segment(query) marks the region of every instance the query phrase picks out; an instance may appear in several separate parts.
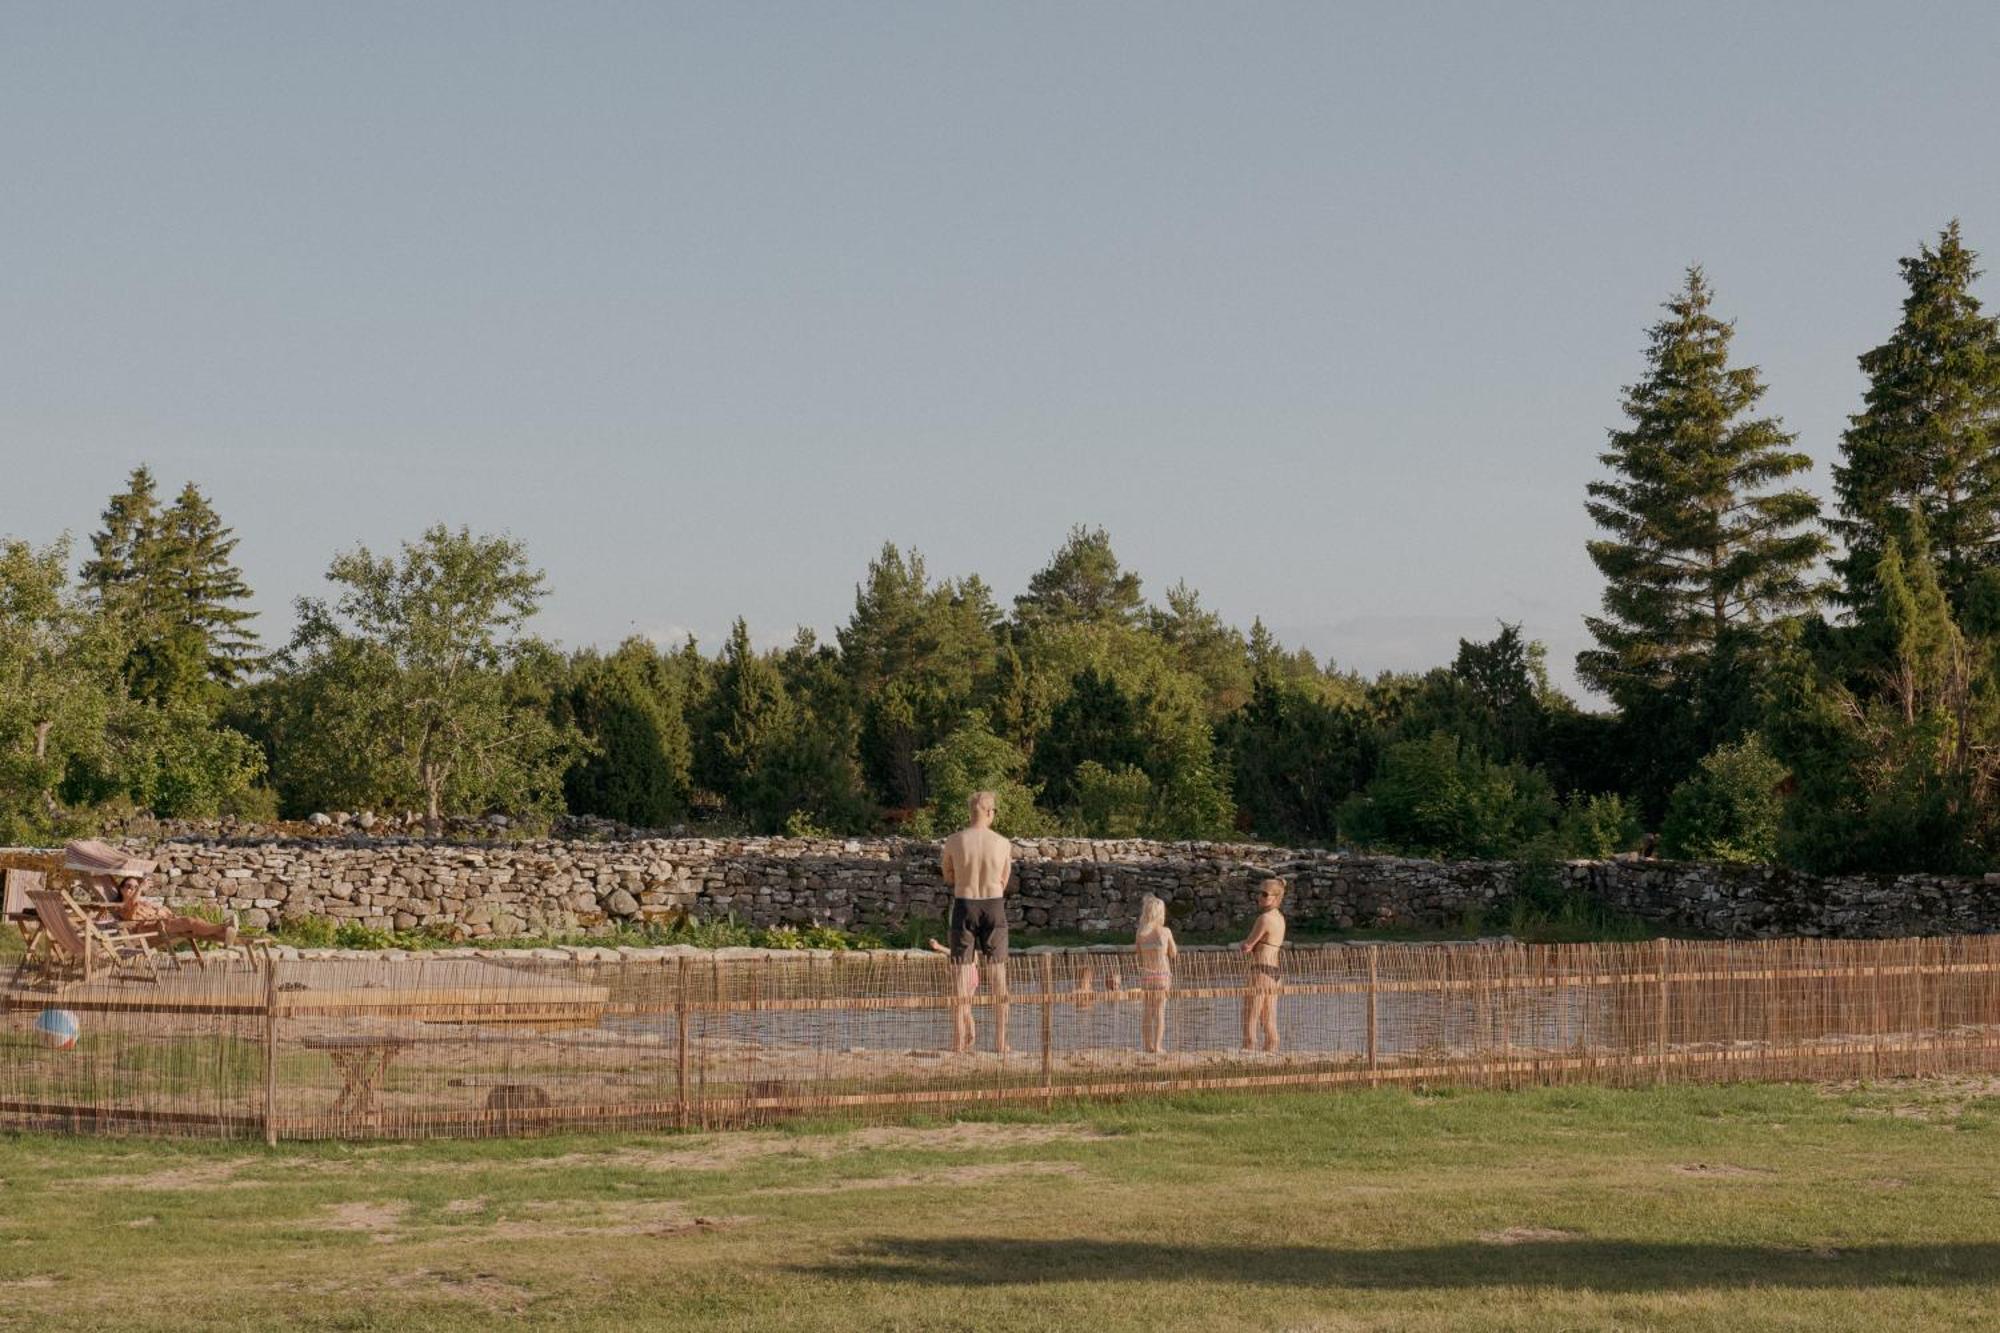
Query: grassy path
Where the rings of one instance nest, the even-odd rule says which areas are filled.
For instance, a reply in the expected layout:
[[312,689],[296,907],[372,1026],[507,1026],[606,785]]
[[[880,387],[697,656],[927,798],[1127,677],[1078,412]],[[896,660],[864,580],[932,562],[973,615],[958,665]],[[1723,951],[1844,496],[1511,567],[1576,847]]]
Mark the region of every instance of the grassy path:
[[1989,1327],[2000,1302],[2000,1082],[1833,1089],[1788,1086],[1427,1096],[1393,1092],[1136,1103],[990,1121],[857,1129],[827,1125],[736,1136],[561,1139],[505,1143],[261,1148],[0,1135],[0,1328],[673,1328],[1145,1329],[1932,1329]]

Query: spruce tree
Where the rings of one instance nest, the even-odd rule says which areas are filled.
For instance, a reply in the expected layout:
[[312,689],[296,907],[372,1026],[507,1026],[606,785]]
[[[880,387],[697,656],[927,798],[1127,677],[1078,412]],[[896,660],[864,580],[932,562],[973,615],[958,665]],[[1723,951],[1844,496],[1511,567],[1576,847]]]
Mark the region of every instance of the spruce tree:
[[148,467],[142,464],[129,474],[126,490],[112,496],[102,514],[103,529],[91,538],[93,557],[82,566],[82,581],[98,605],[140,617],[152,609],[138,602],[153,589],[144,576],[155,566],[160,524],[160,509],[155,480]]
[[752,646],[744,619],[736,619],[718,662],[695,755],[698,780],[740,812],[761,806],[777,759],[790,740],[796,725],[796,711],[778,667]]
[[255,635],[246,627],[256,614],[240,606],[251,594],[232,558],[237,541],[196,485],[188,483],[171,506],[161,509],[151,471],[142,465],[131,473],[125,491],[112,497],[103,513],[103,529],[92,537],[93,557],[83,568],[83,578],[101,609],[118,624],[130,644],[125,670],[128,693],[135,699],[160,704],[209,700],[213,686],[233,686],[261,662]]
[[1579,674],[1628,708],[1699,680],[1726,641],[1761,638],[1771,623],[1813,605],[1811,570],[1826,544],[1814,526],[1818,502],[1805,489],[1772,486],[1811,467],[1777,418],[1748,416],[1766,390],[1755,367],[1728,364],[1733,325],[1711,315],[1712,292],[1697,266],[1650,331],[1646,377],[1626,389],[1623,408],[1630,425],[1610,433],[1610,448],[1599,457],[1614,475],[1589,484],[1588,512],[1605,534],[1587,546],[1606,582],[1603,616],[1585,619],[1599,646],[1578,656]]
[[1901,321],[1889,340],[1859,358],[1869,383],[1863,412],[1850,418],[1834,480],[1840,516],[1832,525],[1844,541],[1846,552],[1837,562],[1840,601],[1858,614],[1871,601],[1877,565],[1890,538],[1909,541],[1908,515],[1918,511],[1926,522],[1941,584],[1955,609],[1963,609],[1978,573],[2000,562],[2000,321],[1983,314],[1969,287],[1979,275],[1976,253],[1964,246],[1956,219],[1941,234],[1937,244],[1899,262],[1908,288]]
[[252,594],[232,558],[239,539],[223,523],[199,488],[190,481],[166,512],[162,526],[166,588],[165,604],[175,623],[201,638],[204,659],[202,666],[208,678],[225,687],[234,685],[262,663],[257,636],[247,626],[258,614],[241,606]]
[[557,725],[570,724],[591,744],[564,776],[565,801],[571,813],[598,815],[639,827],[662,827],[685,811],[690,783],[690,744],[678,674],[649,641],[635,636],[606,658],[588,649],[573,656],[568,683],[554,706]]

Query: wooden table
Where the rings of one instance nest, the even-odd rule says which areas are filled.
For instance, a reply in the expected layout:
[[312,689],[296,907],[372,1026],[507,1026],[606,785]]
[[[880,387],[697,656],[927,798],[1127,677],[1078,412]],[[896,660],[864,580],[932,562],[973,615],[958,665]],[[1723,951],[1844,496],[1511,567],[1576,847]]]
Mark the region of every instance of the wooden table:
[[414,1041],[409,1038],[385,1035],[337,1035],[308,1038],[301,1043],[305,1048],[326,1052],[343,1079],[343,1087],[332,1107],[333,1114],[372,1118],[379,1113],[375,1091],[394,1059]]

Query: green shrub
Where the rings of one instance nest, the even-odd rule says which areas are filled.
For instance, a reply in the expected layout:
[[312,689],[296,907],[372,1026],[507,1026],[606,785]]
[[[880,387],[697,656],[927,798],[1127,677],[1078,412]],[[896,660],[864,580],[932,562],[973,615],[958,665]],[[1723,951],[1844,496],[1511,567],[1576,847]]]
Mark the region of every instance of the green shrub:
[[1674,788],[1662,829],[1663,854],[1678,859],[1741,863],[1767,863],[1776,860],[1787,770],[1767,749],[1760,737],[1753,734],[1737,744],[1720,746],[1703,759],[1697,772]]
[[802,839],[828,839],[835,836],[832,830],[817,822],[811,813],[803,810],[795,810],[786,817],[783,830],[786,837]]
[[1386,751],[1379,775],[1340,808],[1339,825],[1343,838],[1360,845],[1443,859],[1502,858],[1514,853],[1550,831],[1559,809],[1545,777],[1519,765],[1500,765],[1462,748],[1456,736],[1436,731],[1426,738],[1396,743]]
[[931,792],[931,801],[907,823],[907,831],[917,837],[942,836],[965,822],[969,797],[978,789],[996,792],[996,829],[1010,836],[1038,836],[1058,832],[1053,821],[1034,804],[1040,791],[1021,780],[1026,764],[1018,750],[991,731],[986,714],[975,710],[944,740],[916,756]]
[[1129,838],[1138,836],[1153,803],[1154,791],[1152,782],[1144,771],[1134,766],[1122,765],[1116,768],[1107,768],[1093,759],[1077,765],[1071,785],[1075,796],[1074,823],[1083,836],[1106,838]]
[[1569,858],[1602,860],[1636,848],[1643,833],[1637,816],[1618,794],[1585,795],[1573,794],[1557,822],[1556,840],[1562,854]]
[[276,938],[285,943],[305,948],[335,948],[336,924],[327,918],[309,915],[284,919],[275,933]]

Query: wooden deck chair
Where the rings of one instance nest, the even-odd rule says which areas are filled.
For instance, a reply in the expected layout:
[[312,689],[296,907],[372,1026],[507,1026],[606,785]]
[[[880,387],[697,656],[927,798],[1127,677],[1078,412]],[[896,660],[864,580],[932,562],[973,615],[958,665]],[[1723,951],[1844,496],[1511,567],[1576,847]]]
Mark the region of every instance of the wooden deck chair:
[[29,891],[44,889],[46,876],[41,872],[15,867],[0,869],[0,923],[12,925],[21,932],[27,944],[27,958],[33,959],[42,947],[41,935],[33,906],[28,897]]
[[44,961],[52,966],[80,969],[82,981],[89,982],[100,968],[115,971],[121,967],[143,968],[143,975],[158,985],[158,961],[149,940],[120,929],[101,926],[66,893],[59,890],[41,889],[27,892],[49,947]]

